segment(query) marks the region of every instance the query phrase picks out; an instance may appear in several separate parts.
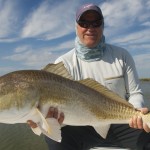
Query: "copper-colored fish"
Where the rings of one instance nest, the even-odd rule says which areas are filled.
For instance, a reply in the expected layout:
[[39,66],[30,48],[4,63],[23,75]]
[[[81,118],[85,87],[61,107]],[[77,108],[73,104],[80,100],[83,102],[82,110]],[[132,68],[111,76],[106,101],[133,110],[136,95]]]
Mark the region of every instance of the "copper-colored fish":
[[[29,120],[32,120],[38,124],[43,133],[55,140],[61,139],[60,136],[59,126],[55,121],[45,120],[45,117],[50,106],[57,107],[59,111],[64,112],[65,116],[64,124],[69,125],[90,125],[94,127],[104,138],[106,135],[99,127],[110,124],[115,123],[128,123],[129,119],[134,115],[138,115],[142,117],[145,123],[150,123],[150,114],[144,115],[134,109],[132,105],[114,93],[95,81],[91,79],[87,79],[79,81],[73,81],[68,73],[62,63],[54,65],[54,64],[49,65],[43,70],[30,70],[16,71],[5,75],[0,77],[0,122],[9,124],[16,123],[25,123]],[[36,109],[38,105],[40,109]]]

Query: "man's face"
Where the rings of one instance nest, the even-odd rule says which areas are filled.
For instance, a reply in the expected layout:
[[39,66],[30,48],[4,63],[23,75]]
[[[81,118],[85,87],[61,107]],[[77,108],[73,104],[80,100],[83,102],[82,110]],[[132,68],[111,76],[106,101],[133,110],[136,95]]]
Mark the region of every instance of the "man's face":
[[[96,27],[91,26],[93,25],[88,25],[90,26],[86,28],[84,27],[80,27],[82,26],[77,23],[77,34],[79,38],[82,43],[83,44],[88,47],[91,48],[96,46],[99,42],[102,36],[103,32],[103,25]],[[87,22],[85,21],[89,22],[93,22],[93,23],[100,20],[100,18],[98,14],[99,13],[97,13],[94,11],[88,11],[86,12],[81,16],[80,21],[83,22],[81,21],[85,22],[83,21]]]

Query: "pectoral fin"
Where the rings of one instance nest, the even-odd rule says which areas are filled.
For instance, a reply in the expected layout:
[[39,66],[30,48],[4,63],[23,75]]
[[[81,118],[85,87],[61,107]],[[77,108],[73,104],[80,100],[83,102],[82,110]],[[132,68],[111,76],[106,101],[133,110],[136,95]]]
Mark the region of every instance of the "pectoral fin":
[[60,124],[59,124],[57,119],[53,118],[47,118],[46,121],[48,123],[49,127],[47,128],[46,128],[45,124],[43,124],[45,127],[44,127],[39,124],[38,125],[38,126],[44,135],[45,135],[50,138],[54,140],[54,141],[61,142],[62,137],[61,136],[61,129]]
[[53,118],[49,118],[45,119],[45,118],[41,112],[36,108],[36,110],[41,119],[41,121],[37,123],[37,125],[38,127],[34,129],[32,129],[35,134],[40,135],[42,133],[48,137],[58,142],[62,141],[61,140],[61,132],[60,128],[61,130],[60,124],[59,124],[57,119]]
[[110,124],[101,124],[98,126],[94,127],[94,128],[98,134],[100,134],[105,140],[107,135],[107,134],[110,127]]
[[38,127],[34,128],[31,128],[32,130],[35,134],[40,136],[42,132],[40,128]]

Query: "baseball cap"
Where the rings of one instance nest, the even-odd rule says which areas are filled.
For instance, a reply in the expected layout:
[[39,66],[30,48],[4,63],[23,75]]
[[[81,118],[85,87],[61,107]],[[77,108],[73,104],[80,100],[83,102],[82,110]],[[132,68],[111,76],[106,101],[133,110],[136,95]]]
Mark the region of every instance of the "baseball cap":
[[78,22],[79,21],[81,16],[87,11],[92,10],[96,11],[100,16],[101,19],[103,19],[103,15],[100,8],[96,5],[94,4],[87,4],[83,5],[77,10],[76,15],[76,21]]

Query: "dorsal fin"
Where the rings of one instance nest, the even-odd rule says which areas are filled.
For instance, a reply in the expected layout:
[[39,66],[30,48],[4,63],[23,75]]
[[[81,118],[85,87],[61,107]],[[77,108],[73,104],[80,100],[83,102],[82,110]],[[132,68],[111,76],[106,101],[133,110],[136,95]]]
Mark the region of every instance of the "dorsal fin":
[[72,79],[72,77],[68,72],[63,63],[64,62],[59,62],[61,63],[53,64],[49,64],[45,66],[42,70],[56,74],[69,79]]
[[124,99],[122,98],[118,95],[102,85],[96,81],[92,79],[88,78],[83,80],[77,81],[80,82],[82,84],[86,85],[84,86],[88,86],[88,87],[93,89],[100,93],[108,98],[112,99],[117,102],[122,103],[130,107],[133,107],[133,105],[129,103]]

